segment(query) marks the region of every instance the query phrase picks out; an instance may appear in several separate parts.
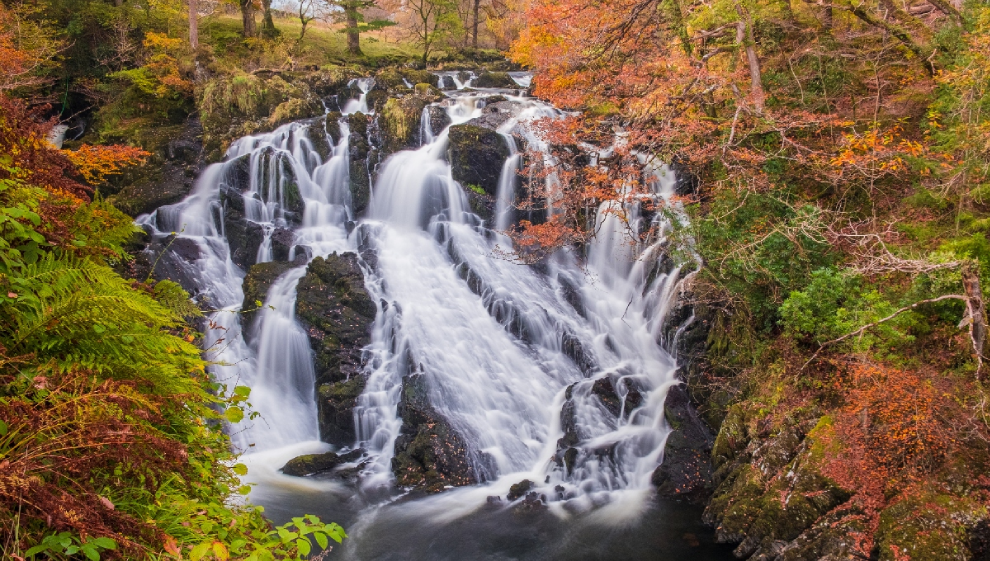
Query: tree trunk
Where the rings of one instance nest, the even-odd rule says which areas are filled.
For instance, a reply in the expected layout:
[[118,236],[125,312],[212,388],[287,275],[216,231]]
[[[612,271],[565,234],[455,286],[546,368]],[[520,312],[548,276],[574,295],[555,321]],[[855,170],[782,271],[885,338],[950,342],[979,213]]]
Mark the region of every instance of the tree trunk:
[[189,38],[191,49],[195,52],[198,48],[198,0],[188,0],[189,16]]
[[762,114],[765,98],[765,94],[762,84],[762,79],[759,60],[755,47],[752,19],[743,10],[740,4],[736,3],[736,11],[741,20],[737,27],[737,43],[744,43],[751,80],[751,96],[754,107],[757,114]]
[[977,267],[973,265],[965,265],[962,270],[962,277],[964,292],[968,299],[967,307],[971,322],[970,331],[974,352],[977,356],[977,363],[978,367],[977,376],[981,381],[984,377],[982,370],[983,354],[988,331],[986,309],[983,301]]
[[256,36],[256,30],[254,16],[254,6],[252,0],[239,0],[242,17],[242,33],[245,38],[254,37]]
[[355,55],[363,55],[360,46],[360,35],[358,26],[359,22],[359,15],[357,6],[349,3],[345,7],[345,11],[347,30],[346,29],[348,53]]
[[479,17],[480,6],[481,0],[474,0],[473,5],[473,14],[472,37],[472,47],[477,50],[478,47],[478,39]]
[[833,30],[834,21],[833,14],[833,7],[830,1],[826,5],[824,10],[823,21],[823,25],[826,30],[830,32]]
[[267,39],[274,39],[278,34],[278,32],[274,25],[273,18],[271,11],[271,0],[262,0],[263,12],[263,16],[261,28],[261,36]]

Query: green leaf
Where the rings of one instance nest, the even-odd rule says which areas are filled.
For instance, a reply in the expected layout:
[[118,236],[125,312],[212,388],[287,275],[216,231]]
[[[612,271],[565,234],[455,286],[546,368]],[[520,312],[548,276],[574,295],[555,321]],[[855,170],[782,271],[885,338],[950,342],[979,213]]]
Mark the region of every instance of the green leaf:
[[326,549],[329,543],[327,535],[321,532],[314,532],[314,536],[318,544],[322,549]]
[[236,386],[233,391],[234,395],[245,398],[249,397],[251,392],[251,388],[247,386]]
[[225,411],[224,416],[229,422],[233,423],[237,423],[241,421],[244,417],[244,411],[239,407],[235,406],[229,408]]
[[213,543],[209,542],[203,542],[192,549],[189,554],[189,558],[193,561],[198,561],[203,558],[210,549]]
[[112,539],[107,537],[98,537],[88,542],[101,548],[106,549],[115,550],[117,546],[116,542]]
[[248,467],[242,463],[238,463],[233,466],[233,470],[236,474],[240,476],[244,476],[248,474]]
[[4,421],[0,421],[0,436],[5,436],[8,432],[8,426]]
[[251,490],[251,486],[249,485],[243,485],[238,488],[237,492],[241,495],[246,495],[250,494]]
[[307,540],[309,539],[301,538],[294,541],[301,555],[308,555],[311,550],[311,543]]
[[84,544],[80,549],[83,554],[91,561],[100,561],[100,555],[97,549],[93,547],[88,544]]
[[41,544],[34,546],[27,550],[24,554],[25,557],[31,557],[36,555],[41,552],[47,551],[49,548],[49,546],[45,544]]

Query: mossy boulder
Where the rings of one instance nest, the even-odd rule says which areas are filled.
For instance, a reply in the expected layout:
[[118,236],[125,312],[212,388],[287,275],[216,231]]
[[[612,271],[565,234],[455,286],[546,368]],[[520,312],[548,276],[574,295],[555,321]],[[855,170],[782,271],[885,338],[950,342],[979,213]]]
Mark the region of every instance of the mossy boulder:
[[284,474],[298,477],[315,475],[331,471],[343,464],[355,462],[363,456],[363,450],[357,449],[345,454],[339,454],[335,452],[328,452],[320,454],[313,454],[298,456],[288,461],[281,470]]
[[399,72],[409,83],[414,84],[426,83],[435,86],[437,85],[437,76],[426,70],[404,69]]
[[306,274],[297,285],[296,316],[307,332],[314,354],[321,436],[325,441],[342,445],[352,444],[354,437],[352,411],[357,397],[363,389],[362,349],[370,343],[370,328],[377,312],[377,307],[364,285],[364,276],[355,253],[345,253],[316,258],[308,265]]
[[206,83],[200,96],[199,105],[204,132],[202,136],[208,162],[219,160],[232,141],[242,136],[273,128],[288,121],[323,115],[323,106],[304,80],[298,80],[293,77],[288,81],[277,73],[250,74],[240,72],[218,76]]
[[471,82],[472,87],[485,88],[517,88],[519,87],[507,72],[492,72],[484,71]]
[[430,103],[426,98],[416,95],[408,95],[401,98],[390,98],[385,105],[379,118],[379,127],[382,141],[381,145],[384,153],[389,154],[405,149],[418,147],[420,143],[420,127],[423,110]]
[[429,402],[426,377],[422,374],[414,374],[404,377],[398,412],[403,421],[400,434],[396,440],[392,468],[398,486],[415,488],[432,493],[441,492],[446,486],[463,486],[477,483],[477,479],[469,461],[465,442]]
[[268,292],[272,285],[280,276],[293,267],[291,263],[283,261],[270,262],[255,264],[249,268],[242,285],[244,295],[241,318],[242,329],[247,339],[254,335],[254,326],[259,310],[258,302],[264,304]]
[[906,498],[885,509],[880,515],[880,524],[876,537],[880,561],[896,561],[905,557],[918,561],[968,561],[974,558],[968,538],[968,528],[975,526],[986,514],[986,507],[975,500],[930,492]]
[[453,178],[463,185],[474,185],[480,187],[488,196],[495,197],[497,193],[498,182],[504,162],[510,154],[509,149],[504,139],[495,131],[477,126],[466,124],[449,127],[449,144],[447,156],[451,165]]

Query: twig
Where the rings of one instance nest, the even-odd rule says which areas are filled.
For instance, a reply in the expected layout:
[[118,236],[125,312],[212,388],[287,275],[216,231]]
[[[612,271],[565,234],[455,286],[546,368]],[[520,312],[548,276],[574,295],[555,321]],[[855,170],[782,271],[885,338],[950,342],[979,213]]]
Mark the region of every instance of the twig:
[[907,311],[913,310],[920,305],[953,299],[965,301],[968,307],[969,298],[963,295],[951,294],[953,295],[945,295],[930,299],[922,300],[901,308],[886,317],[874,322],[865,325],[854,331],[833,340],[823,343],[802,367],[802,370],[808,366],[820,353],[825,347],[837,343],[854,336],[861,334],[866,330],[892,319]]

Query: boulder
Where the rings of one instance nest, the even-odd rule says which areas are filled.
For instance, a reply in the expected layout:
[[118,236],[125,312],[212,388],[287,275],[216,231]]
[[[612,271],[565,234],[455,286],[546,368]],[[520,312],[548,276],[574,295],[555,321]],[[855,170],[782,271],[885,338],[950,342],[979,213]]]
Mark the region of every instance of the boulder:
[[[681,384],[669,389],[664,405],[664,411],[667,422],[672,430],[666,441],[662,464],[656,468],[650,480],[658,490],[659,495],[672,498],[699,501],[707,499],[712,490],[711,451],[714,439],[712,433],[700,418],[690,402],[686,388]],[[626,408],[630,407],[628,394]]]
[[244,297],[241,309],[242,310],[241,319],[242,330],[246,339],[254,336],[254,325],[259,309],[257,302],[264,303],[270,288],[277,278],[294,266],[286,261],[274,261],[266,263],[255,264],[249,268],[242,285]]
[[492,130],[468,124],[450,126],[449,133],[449,146],[447,156],[451,165],[453,178],[467,188],[478,187],[487,195],[493,197],[497,195],[498,182],[504,162],[510,154],[505,141],[499,134]]
[[522,480],[522,481],[511,486],[506,498],[511,501],[515,500],[524,496],[533,488],[533,482],[527,479]]
[[434,136],[439,135],[451,122],[450,117],[445,109],[436,105],[428,107],[429,121],[430,129]]
[[423,111],[429,102],[426,98],[416,95],[408,95],[401,98],[390,98],[385,105],[379,118],[379,128],[382,140],[381,147],[385,154],[390,154],[406,149],[417,148],[420,143],[420,125]]
[[328,452],[321,454],[314,454],[298,456],[288,461],[281,470],[286,475],[302,477],[329,472],[343,464],[355,462],[363,456],[364,450],[357,449],[344,454],[338,454],[334,452]]
[[495,88],[518,89],[518,84],[505,72],[492,72],[484,71],[473,80],[472,87],[483,88]]
[[[500,95],[495,97],[488,99],[486,105],[482,108],[480,116],[470,120],[466,124],[472,125],[495,130],[501,126],[513,116],[518,107]],[[503,100],[498,101],[499,97]],[[521,141],[517,140],[517,144]]]
[[377,312],[377,306],[365,288],[363,275],[355,253],[331,254],[328,258],[317,257],[311,261],[297,287],[296,317],[307,331],[314,356],[321,438],[333,444],[350,445],[355,438],[352,414],[353,407],[364,386],[362,370],[362,349],[370,343],[370,328]]
[[429,402],[425,377],[421,374],[414,374],[404,377],[398,412],[403,421],[400,434],[396,440],[392,466],[398,486],[415,488],[432,493],[439,492],[448,486],[461,486],[470,485],[478,482],[467,456],[467,446],[463,440]]

